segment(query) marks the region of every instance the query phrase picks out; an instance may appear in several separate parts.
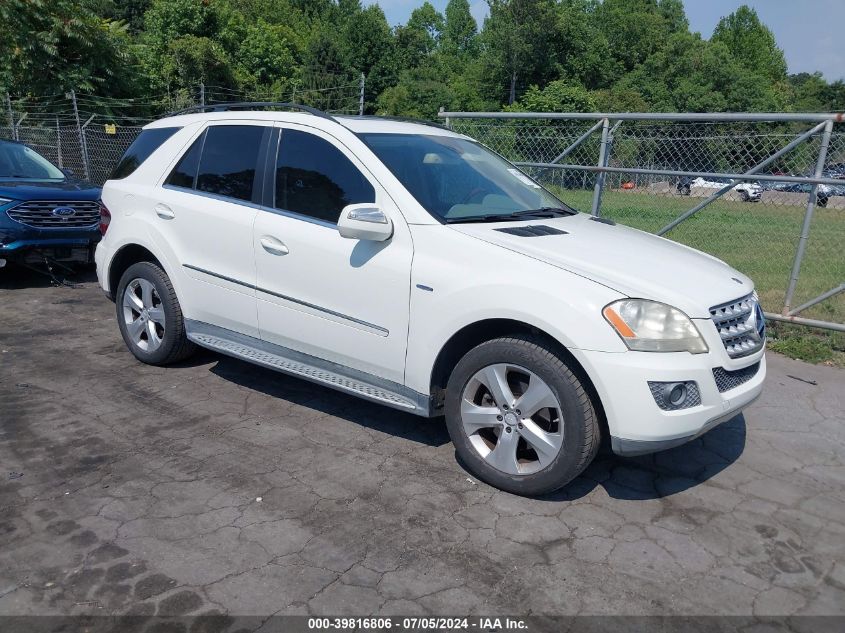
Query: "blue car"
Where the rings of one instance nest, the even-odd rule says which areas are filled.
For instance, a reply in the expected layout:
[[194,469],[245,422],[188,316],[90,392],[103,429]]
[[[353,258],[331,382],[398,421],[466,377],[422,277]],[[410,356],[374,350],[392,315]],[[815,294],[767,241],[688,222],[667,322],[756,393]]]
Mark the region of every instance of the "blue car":
[[53,265],[83,264],[92,262],[94,247],[101,237],[99,227],[101,220],[100,188],[75,178],[68,172],[61,170],[31,148],[19,142],[0,140],[0,268],[10,262],[26,265],[47,264],[48,268]]

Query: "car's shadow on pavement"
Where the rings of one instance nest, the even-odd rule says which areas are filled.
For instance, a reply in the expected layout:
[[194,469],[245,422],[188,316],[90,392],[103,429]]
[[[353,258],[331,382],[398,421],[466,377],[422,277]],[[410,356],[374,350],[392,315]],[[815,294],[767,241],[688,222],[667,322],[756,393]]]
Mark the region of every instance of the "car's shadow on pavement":
[[60,285],[73,287],[73,285],[97,281],[96,272],[93,266],[75,267],[71,273],[55,266],[53,270],[56,277],[52,277],[46,268],[36,266],[35,269],[12,264],[8,264],[0,269],[0,289],[9,290],[19,290],[31,288],[45,288],[57,285],[56,281],[65,282]]
[[[741,414],[687,444],[655,454],[628,458],[617,456],[604,447],[590,466],[566,487],[541,499],[552,501],[571,501],[584,497],[601,485],[611,498],[630,500],[656,499],[678,493],[701,484],[726,468],[741,456],[746,443],[746,423]],[[242,386],[288,402],[341,418],[362,426],[411,441],[435,447],[447,444],[450,440],[443,418],[426,419],[373,403],[295,378],[211,352],[202,352],[188,362],[193,365],[218,360],[210,370],[218,376]],[[466,468],[455,455],[460,468]]]
[[641,500],[662,498],[681,492],[702,484],[734,463],[743,453],[746,442],[746,423],[743,415],[739,414],[700,437],[680,446],[653,454],[634,457],[622,457],[612,454],[609,449],[603,449],[589,467],[565,488],[542,498],[550,500],[570,501],[584,497],[600,485],[611,498],[626,500]]
[[228,381],[290,403],[308,408],[324,414],[339,417],[364,427],[407,440],[433,447],[441,446],[451,442],[442,418],[427,419],[364,400],[329,388],[212,352],[201,351],[198,355],[185,362],[191,365],[218,360],[210,371]]

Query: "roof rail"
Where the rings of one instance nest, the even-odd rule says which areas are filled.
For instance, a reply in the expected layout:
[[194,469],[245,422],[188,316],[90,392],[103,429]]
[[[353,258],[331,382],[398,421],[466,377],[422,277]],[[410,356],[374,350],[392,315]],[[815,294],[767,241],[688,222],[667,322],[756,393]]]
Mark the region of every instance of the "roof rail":
[[211,104],[194,106],[166,114],[166,116],[173,116],[195,112],[223,112],[236,109],[287,108],[302,111],[325,119],[335,120],[332,116],[318,109],[305,105],[286,102],[256,101],[258,102],[226,102]]
[[346,118],[359,120],[362,119],[368,119],[387,120],[391,121],[412,123],[422,125],[439,128],[439,129],[450,130],[447,126],[441,123],[424,119],[420,119],[411,117],[407,117],[387,115],[337,115],[341,119]]

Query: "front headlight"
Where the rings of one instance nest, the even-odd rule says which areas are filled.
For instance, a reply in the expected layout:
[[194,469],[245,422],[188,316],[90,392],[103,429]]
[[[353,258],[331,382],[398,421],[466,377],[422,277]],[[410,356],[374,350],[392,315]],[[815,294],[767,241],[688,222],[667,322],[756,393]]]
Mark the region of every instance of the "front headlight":
[[655,352],[672,352],[685,351],[695,354],[708,352],[708,347],[694,324],[683,312],[666,304],[642,299],[624,299],[606,306],[603,311],[604,317],[631,350]]
[[13,201],[10,199],[8,199],[0,197],[0,206],[3,206]]

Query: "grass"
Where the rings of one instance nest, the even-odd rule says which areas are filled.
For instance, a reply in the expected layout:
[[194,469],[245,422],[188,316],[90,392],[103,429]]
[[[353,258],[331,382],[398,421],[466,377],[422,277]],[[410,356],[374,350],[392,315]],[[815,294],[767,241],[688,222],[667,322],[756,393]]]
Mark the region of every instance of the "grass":
[[[669,233],[667,237],[718,257],[753,279],[764,308],[767,312],[781,313],[805,212],[805,206],[764,203],[747,203],[720,199],[711,204]],[[792,306],[798,306],[845,281],[845,209],[816,208]],[[701,200],[700,198],[608,190],[603,194],[602,215],[623,224],[654,233]],[[791,356],[814,362],[826,362],[845,365],[844,337],[831,332],[789,326],[773,328],[780,336],[770,347]],[[845,324],[845,292],[801,313],[804,317]],[[579,210],[590,211],[593,190],[556,189],[562,199]]]

